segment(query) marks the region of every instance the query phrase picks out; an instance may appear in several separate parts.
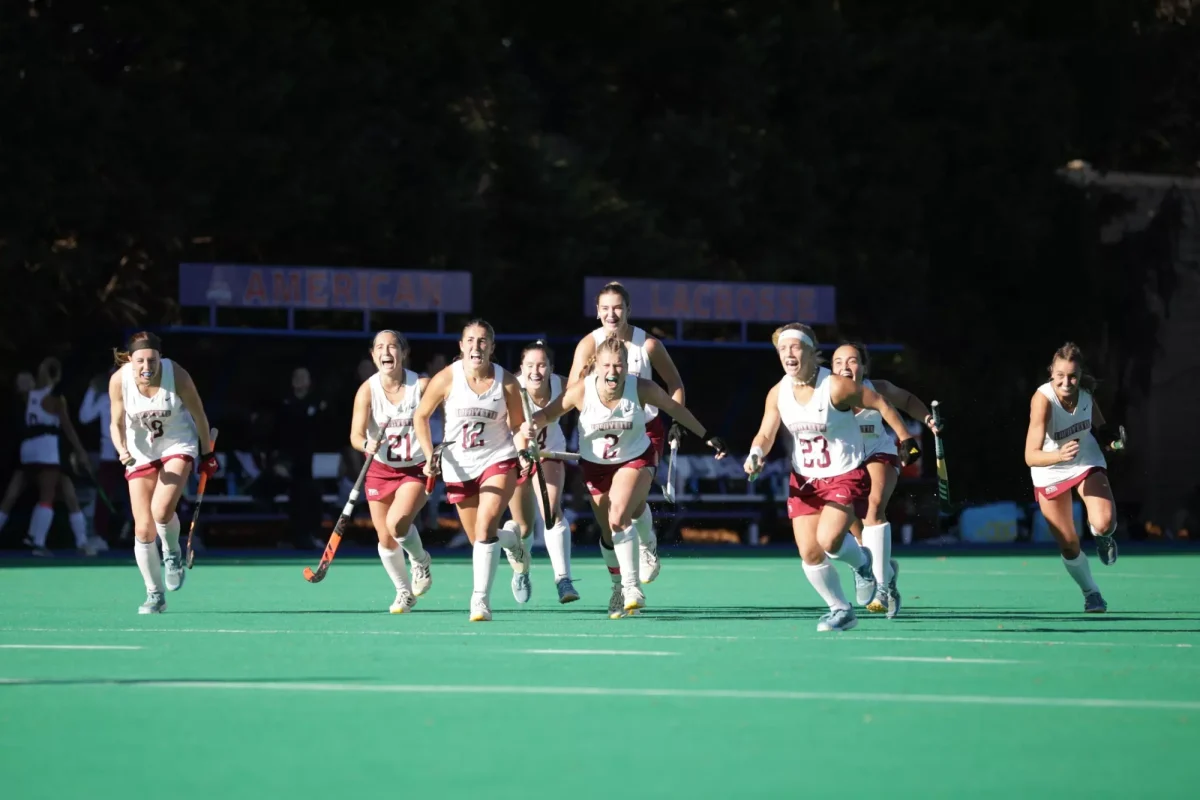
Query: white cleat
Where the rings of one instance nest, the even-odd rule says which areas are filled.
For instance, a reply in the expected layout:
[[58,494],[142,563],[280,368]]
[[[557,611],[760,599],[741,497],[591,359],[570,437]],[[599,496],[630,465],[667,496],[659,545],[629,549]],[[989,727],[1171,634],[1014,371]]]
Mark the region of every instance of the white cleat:
[[178,591],[185,582],[186,574],[183,563],[182,553],[179,549],[174,551],[168,551],[163,561],[165,586],[168,591]]
[[391,605],[389,609],[391,614],[402,614],[411,611],[417,603],[416,597],[407,588],[402,588],[397,591],[395,600]]
[[482,622],[491,621],[492,617],[490,608],[486,598],[479,596],[473,596],[471,603],[469,622]]
[[164,593],[160,592],[151,592],[147,594],[146,601],[140,606],[138,612],[140,615],[153,614],[160,614],[166,611],[167,606]]
[[645,607],[645,596],[640,587],[623,588],[624,610],[631,616],[637,614],[637,612]]
[[412,594],[417,597],[424,595],[431,587],[432,583],[431,568],[431,557],[427,551],[423,562],[410,558],[412,590]]
[[639,541],[639,579],[642,584],[652,583],[658,576],[661,566],[657,550],[657,540],[648,545]]

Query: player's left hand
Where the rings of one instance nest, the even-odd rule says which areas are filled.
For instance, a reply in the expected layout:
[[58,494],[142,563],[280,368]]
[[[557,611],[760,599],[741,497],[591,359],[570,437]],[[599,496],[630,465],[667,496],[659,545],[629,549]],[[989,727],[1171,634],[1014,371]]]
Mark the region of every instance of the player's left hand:
[[717,436],[713,436],[706,440],[706,443],[716,451],[715,458],[719,460],[725,457],[728,451],[727,447],[723,439]]
[[899,445],[899,455],[902,465],[907,466],[913,463],[920,458],[921,454],[920,445],[916,439],[910,438],[902,441]]
[[672,442],[681,443],[684,437],[688,431],[677,422],[673,422],[668,432],[667,439],[668,443]]
[[924,418],[924,424],[936,435],[940,435],[944,429],[944,426],[938,425],[935,421],[933,416],[930,414]]
[[531,451],[527,449],[518,450],[518,456],[520,467],[520,477],[527,477],[532,471],[535,463]]
[[211,479],[219,469],[219,464],[214,451],[206,454],[201,454],[197,466],[197,472],[206,475]]

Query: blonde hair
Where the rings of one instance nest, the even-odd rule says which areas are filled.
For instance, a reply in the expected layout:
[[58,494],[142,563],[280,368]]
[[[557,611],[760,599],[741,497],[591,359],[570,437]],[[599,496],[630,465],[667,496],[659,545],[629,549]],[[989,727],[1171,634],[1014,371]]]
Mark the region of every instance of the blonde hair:
[[771,339],[773,347],[778,347],[779,342],[779,338],[784,331],[796,331],[807,337],[811,340],[815,361],[818,367],[824,364],[826,360],[819,348],[819,340],[812,327],[802,323],[795,322],[786,324],[778,328],[772,333]]
[[1055,361],[1062,360],[1076,364],[1079,370],[1078,383],[1080,388],[1090,392],[1095,390],[1097,381],[1093,375],[1089,373],[1081,348],[1074,342],[1067,342],[1056,350],[1051,362],[1046,369],[1052,375]]
[[593,354],[589,359],[582,372],[580,377],[586,377],[592,373],[599,354],[602,352],[612,352],[620,355],[623,364],[628,362],[628,353],[624,343],[618,336],[609,336],[597,345]]

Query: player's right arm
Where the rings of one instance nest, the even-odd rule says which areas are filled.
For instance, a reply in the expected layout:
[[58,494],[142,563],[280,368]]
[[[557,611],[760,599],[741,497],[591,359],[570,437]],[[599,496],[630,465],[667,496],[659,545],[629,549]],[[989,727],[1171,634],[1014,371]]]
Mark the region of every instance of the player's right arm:
[[421,451],[427,455],[424,469],[425,475],[433,475],[436,468],[433,457],[434,449],[432,441],[431,417],[447,398],[453,383],[453,365],[449,365],[435,375],[429,382],[413,417],[413,430],[421,447]]
[[576,347],[571,368],[567,376],[567,388],[582,382],[584,373],[595,354],[595,342],[593,336],[589,334],[582,339]]
[[531,419],[527,421],[522,431],[527,439],[533,439],[541,429],[552,423],[571,410],[582,410],[584,391],[587,385],[581,381],[570,385],[542,409],[536,410]]
[[127,465],[132,461],[126,442],[125,413],[122,389],[122,370],[117,370],[110,378],[108,387],[111,411],[111,415],[109,433],[120,462]]
[[1031,404],[1031,412],[1025,448],[1025,461],[1029,467],[1044,467],[1073,460],[1079,449],[1079,441],[1072,440],[1056,451],[1043,451],[1042,447],[1047,427],[1051,419],[1051,403],[1041,392],[1035,392]]
[[762,468],[765,462],[765,454],[770,452],[774,445],[780,424],[780,418],[778,410],[778,401],[779,383],[768,392],[764,412],[759,431],[753,439],[749,457],[744,464],[744,469],[747,474],[752,476],[757,474]]
[[359,452],[373,454],[378,451],[380,444],[379,440],[372,442],[368,440],[367,431],[368,421],[371,411],[371,395],[369,381],[364,381],[357,392],[354,402],[350,433],[350,443],[352,448]]

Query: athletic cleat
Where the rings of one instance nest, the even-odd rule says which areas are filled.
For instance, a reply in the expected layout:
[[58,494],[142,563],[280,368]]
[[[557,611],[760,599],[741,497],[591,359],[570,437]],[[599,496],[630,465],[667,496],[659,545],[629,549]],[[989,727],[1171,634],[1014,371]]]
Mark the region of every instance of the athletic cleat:
[[898,564],[894,559],[890,561],[893,575],[887,586],[887,619],[894,619],[898,614],[901,607],[901,596],[897,588],[898,568]]
[[872,572],[873,555],[870,550],[863,549],[867,559],[862,566],[854,570],[854,577],[856,593],[856,600],[859,605],[865,607],[870,605],[876,595],[878,587]]
[[645,608],[645,595],[639,586],[632,588],[624,588],[623,591],[624,604],[623,609],[630,615],[634,615],[641,609]]
[[166,611],[167,606],[164,593],[160,592],[149,592],[145,601],[139,608],[138,613],[143,615],[148,614],[160,614]]
[[527,603],[531,597],[532,587],[529,573],[531,556],[527,541],[518,537],[518,547],[511,550],[505,549],[504,552],[514,572],[511,586],[514,597],[518,603]]
[[185,582],[186,572],[183,565],[182,551],[168,551],[163,560],[165,585],[167,591],[178,591]]
[[513,595],[517,602],[523,604],[529,602],[532,592],[531,579],[529,573],[514,573],[511,584]]
[[1105,613],[1107,610],[1107,604],[1099,591],[1094,591],[1085,594],[1085,600],[1084,609],[1085,613]]
[[491,621],[492,617],[488,602],[483,597],[477,596],[472,597],[469,621],[474,622]]
[[[893,619],[899,609],[899,595],[896,589],[895,583],[898,570],[898,565],[895,559],[888,560],[894,575],[887,586],[883,587],[877,586],[877,592],[875,597],[866,607],[869,612],[876,613],[889,612],[888,617]],[[895,610],[890,606],[894,597],[895,601]]]
[[819,620],[817,628],[818,632],[836,632],[847,631],[857,626],[857,619],[852,608],[832,610]]
[[580,599],[580,595],[576,590],[570,578],[563,578],[556,583],[560,603],[563,604],[574,602]]
[[411,611],[417,603],[416,596],[406,588],[402,588],[397,591],[395,600],[391,605],[389,609],[390,613],[395,614],[401,614]]
[[432,584],[431,567],[431,557],[427,551],[423,562],[410,558],[412,590],[412,594],[417,597],[424,595],[430,588]]
[[621,585],[614,585],[608,609],[610,619],[618,619],[627,616],[625,605],[623,589]]
[[1118,560],[1118,550],[1116,542],[1113,536],[1095,535],[1096,548],[1098,557],[1103,565],[1112,565]]
[[658,576],[661,566],[657,550],[657,542],[656,540],[649,545],[639,542],[639,579],[642,584],[652,583]]

